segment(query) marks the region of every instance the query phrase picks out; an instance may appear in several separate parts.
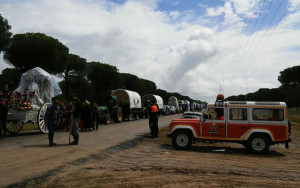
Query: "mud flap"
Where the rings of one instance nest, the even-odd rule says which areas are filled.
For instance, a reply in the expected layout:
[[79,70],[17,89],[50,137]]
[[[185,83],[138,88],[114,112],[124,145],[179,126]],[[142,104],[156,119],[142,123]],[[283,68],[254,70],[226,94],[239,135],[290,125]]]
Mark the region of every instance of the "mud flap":
[[291,138],[289,138],[288,141],[285,141],[285,148],[288,149],[289,147],[289,142],[292,142]]
[[285,141],[285,148],[288,149],[289,148],[289,144],[288,141]]

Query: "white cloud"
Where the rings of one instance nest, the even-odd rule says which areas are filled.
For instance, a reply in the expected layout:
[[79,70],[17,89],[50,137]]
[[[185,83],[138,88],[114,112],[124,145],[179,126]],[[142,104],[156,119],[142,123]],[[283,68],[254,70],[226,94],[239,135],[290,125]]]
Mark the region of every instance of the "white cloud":
[[169,15],[172,19],[176,19],[181,15],[179,11],[171,11],[169,14]]
[[207,12],[206,16],[219,16],[223,14],[224,14],[225,10],[225,8],[224,7],[210,8],[212,7],[208,8],[207,7]]
[[[15,5],[12,1],[1,0],[0,13],[9,20],[13,33],[41,32],[56,38],[69,47],[70,52],[78,55],[90,61],[99,61],[117,66],[121,72],[128,72],[156,82],[159,88],[189,96],[195,99],[206,100],[212,102],[219,91],[220,85],[224,85],[225,97],[235,94],[244,94],[248,91],[253,92],[262,87],[267,87],[271,88],[280,86],[277,80],[280,71],[287,67],[299,64],[300,53],[296,51],[290,51],[291,46],[299,46],[299,27],[300,13],[295,9],[274,32],[272,37],[268,39],[271,30],[267,31],[267,35],[263,36],[264,29],[252,37],[242,35],[246,42],[249,39],[249,45],[243,54],[240,50],[240,34],[242,19],[249,6],[255,8],[251,0],[230,0],[225,2],[223,6],[215,8],[208,8],[205,16],[198,19],[200,21],[188,22],[193,15],[192,11],[178,12],[180,11],[167,12],[157,11],[158,1],[139,0],[130,0],[121,5],[103,0],[96,1],[54,0],[50,1],[44,0],[18,1]],[[221,15],[225,18],[213,28],[209,28],[199,23],[209,23],[213,18]],[[255,62],[251,62],[251,54],[258,55],[257,51],[266,40],[265,44]],[[239,52],[243,60],[236,63],[232,61]],[[172,19],[183,18],[173,23]],[[255,10],[249,12],[254,16]],[[4,63],[0,62],[1,70]]]

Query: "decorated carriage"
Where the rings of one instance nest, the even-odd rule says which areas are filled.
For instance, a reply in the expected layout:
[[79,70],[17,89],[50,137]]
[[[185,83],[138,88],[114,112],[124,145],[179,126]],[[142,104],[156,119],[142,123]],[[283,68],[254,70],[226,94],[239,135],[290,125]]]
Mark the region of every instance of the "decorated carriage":
[[42,133],[48,133],[48,129],[44,122],[44,118],[46,111],[47,107],[51,102],[52,98],[61,94],[62,92],[58,84],[55,80],[54,77],[42,69],[38,67],[36,67],[22,74],[20,83],[17,89],[13,92],[9,93],[7,124],[7,131],[12,134],[16,134],[22,130],[23,126],[29,123],[32,124],[37,124],[39,128]]

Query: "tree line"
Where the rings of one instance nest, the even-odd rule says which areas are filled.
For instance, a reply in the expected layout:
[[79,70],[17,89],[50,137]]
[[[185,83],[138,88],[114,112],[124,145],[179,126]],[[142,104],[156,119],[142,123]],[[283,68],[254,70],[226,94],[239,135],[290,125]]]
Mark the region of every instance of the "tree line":
[[281,71],[279,77],[278,75],[278,80],[281,84],[281,86],[277,88],[270,89],[266,88],[262,88],[257,91],[253,93],[249,93],[245,95],[231,96],[227,98],[226,99],[226,100],[237,101],[283,101],[287,103],[288,107],[300,107],[300,66],[294,66],[285,69]]
[[75,54],[69,53],[68,47],[63,44],[58,40],[52,37],[42,33],[25,33],[13,35],[10,31],[11,27],[6,19],[0,14],[0,53],[3,52],[4,61],[15,68],[5,68],[0,75],[0,91],[7,84],[10,89],[13,90],[18,87],[21,75],[26,71],[38,66],[51,74],[55,75],[62,79],[59,84],[64,94],[56,98],[66,102],[72,94],[76,94],[79,98],[94,101],[100,104],[105,104],[107,97],[111,95],[112,90],[120,88],[138,92],[142,96],[146,94],[156,94],[162,97],[166,104],[170,96],[174,96],[182,100],[188,100],[191,102],[206,103],[199,100],[193,100],[188,96],[184,96],[179,93],[171,93],[165,90],[158,89],[154,82],[146,79],[140,78],[135,75],[127,73],[120,73],[117,67],[107,64],[99,62],[87,62],[87,60]]

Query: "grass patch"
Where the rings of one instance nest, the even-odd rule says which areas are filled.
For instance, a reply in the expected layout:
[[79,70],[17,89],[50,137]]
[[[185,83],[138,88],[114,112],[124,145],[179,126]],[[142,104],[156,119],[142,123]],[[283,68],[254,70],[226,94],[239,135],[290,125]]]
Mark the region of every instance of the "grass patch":
[[300,109],[293,108],[289,108],[288,111],[288,117],[291,122],[295,122],[300,123]]

